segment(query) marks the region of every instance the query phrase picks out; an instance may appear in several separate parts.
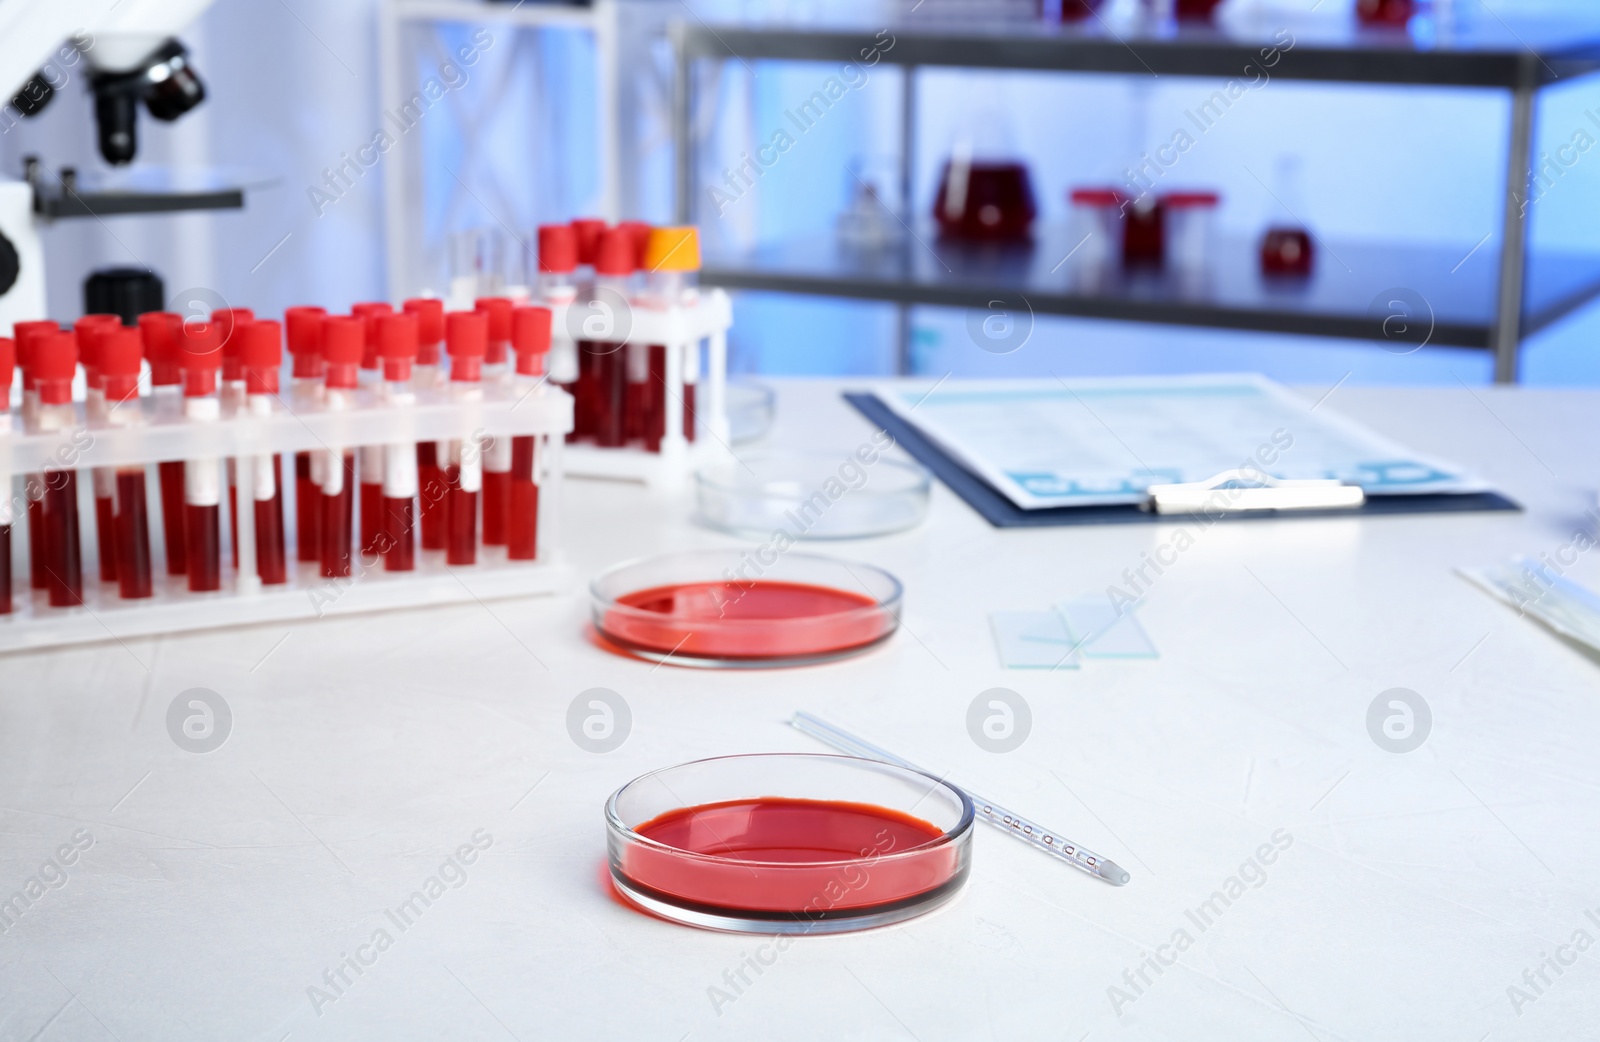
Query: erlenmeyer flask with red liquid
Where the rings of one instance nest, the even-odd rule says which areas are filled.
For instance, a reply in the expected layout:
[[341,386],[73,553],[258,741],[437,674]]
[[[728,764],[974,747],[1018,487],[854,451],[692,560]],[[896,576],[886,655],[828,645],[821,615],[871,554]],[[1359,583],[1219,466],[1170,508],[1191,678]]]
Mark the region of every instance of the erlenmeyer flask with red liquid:
[[1356,7],[1357,18],[1363,25],[1403,27],[1407,25],[1416,8],[1415,0],[1357,0]]
[[982,112],[974,111],[966,129],[959,132],[942,173],[934,205],[934,216],[945,236],[980,241],[1013,241],[1026,239],[1038,211],[1028,169],[1011,145],[1007,117],[996,107]]

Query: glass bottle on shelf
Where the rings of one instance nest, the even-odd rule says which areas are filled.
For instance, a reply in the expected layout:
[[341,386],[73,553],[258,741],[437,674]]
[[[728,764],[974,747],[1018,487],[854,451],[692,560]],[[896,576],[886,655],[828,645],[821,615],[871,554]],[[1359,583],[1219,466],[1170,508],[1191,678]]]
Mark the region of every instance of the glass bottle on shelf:
[[1399,27],[1403,28],[1407,25],[1416,8],[1415,0],[1357,0],[1356,12],[1359,22],[1365,25]]
[[1260,245],[1260,264],[1263,277],[1308,277],[1314,268],[1315,248],[1309,232],[1301,223],[1306,209],[1301,186],[1301,163],[1297,156],[1285,155],[1279,158],[1274,178],[1273,198],[1269,200],[1270,214]]
[[860,250],[886,249],[901,240],[899,173],[896,164],[886,159],[858,159],[849,165],[846,176],[846,193],[850,201],[835,222],[840,244]]

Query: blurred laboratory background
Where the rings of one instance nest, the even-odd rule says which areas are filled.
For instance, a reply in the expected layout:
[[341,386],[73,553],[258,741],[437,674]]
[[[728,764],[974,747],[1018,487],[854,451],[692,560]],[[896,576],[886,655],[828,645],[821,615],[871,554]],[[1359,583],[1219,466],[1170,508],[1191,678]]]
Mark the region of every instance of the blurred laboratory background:
[[[516,282],[539,224],[590,215],[700,225],[709,281],[739,289],[730,369],[771,374],[1018,376],[1253,371],[1290,383],[1484,384],[1495,379],[1495,317],[1519,93],[1488,68],[1419,64],[1398,74],[1344,70],[1326,82],[1277,75],[1311,50],[1351,34],[1414,56],[1464,40],[1517,39],[1528,53],[1508,74],[1532,76],[1531,190],[1517,203],[1529,223],[1528,315],[1518,336],[1515,378],[1532,385],[1600,383],[1600,312],[1589,289],[1600,284],[1600,92],[1593,77],[1565,76],[1558,47],[1597,19],[1593,0],[1435,0],[1409,5],[1397,25],[1364,25],[1356,0],[1226,0],[1211,14],[1216,30],[1265,44],[1229,79],[1150,71],[1058,71],[902,62],[918,17],[944,32],[966,23],[976,38],[1034,21],[1077,22],[1087,39],[1120,42],[1139,65],[1163,41],[1148,19],[1173,19],[1172,0],[1051,1],[1042,19],[1032,2],[945,0],[876,5],[827,0],[601,0],[582,6],[461,0],[218,0],[184,37],[208,99],[183,121],[140,123],[140,165],[212,171],[247,188],[244,209],[57,222],[44,235],[51,315],[78,315],[90,270],[122,263],[161,271],[170,293],[245,302],[262,311],[441,291],[462,270]],[[0,163],[17,175],[30,155],[53,169],[103,170],[79,69],[61,68],[57,102],[32,119],[6,119]],[[1166,267],[1192,265],[1198,279],[1093,273],[1139,249],[1131,237],[1107,256],[1090,233],[1105,220],[1136,222],[1155,200],[1165,206]],[[1023,228],[962,228],[952,197],[983,192]],[[1018,296],[994,303],[943,294],[941,278],[980,274]],[[851,26],[850,61],[783,42],[840,24]],[[707,44],[682,75],[675,41]]]

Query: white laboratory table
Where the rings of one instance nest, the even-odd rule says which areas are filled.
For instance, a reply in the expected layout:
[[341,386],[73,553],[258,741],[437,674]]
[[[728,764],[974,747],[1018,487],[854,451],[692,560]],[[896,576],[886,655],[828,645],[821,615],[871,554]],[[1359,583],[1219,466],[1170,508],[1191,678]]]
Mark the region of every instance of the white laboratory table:
[[[1102,591],[1185,523],[996,531],[938,485],[928,523],[906,534],[825,548],[887,567],[906,583],[904,630],[871,654],[834,664],[768,673],[659,668],[606,653],[585,638],[586,601],[578,594],[14,655],[0,661],[0,899],[26,885],[63,844],[82,848],[0,938],[0,1040],[695,1039],[1434,1040],[1593,1039],[1600,1009],[1600,664],[1455,577],[1453,567],[1554,550],[1571,540],[1600,485],[1600,392],[1341,388],[1324,403],[1410,445],[1475,467],[1527,507],[1527,512],[1216,524],[1153,584],[1141,615],[1161,657],[1043,673],[999,668],[987,615]],[[623,782],[654,768],[721,753],[819,749],[783,722],[803,706],[1011,804],[1122,863],[1134,878],[1118,890],[985,829],[978,834],[971,883],[959,899],[928,917],[867,933],[801,939],[778,956],[760,938],[698,931],[638,915],[609,894],[603,871],[602,801]],[[619,559],[681,548],[739,545],[690,523],[687,503],[619,485],[573,482],[564,512],[569,549],[584,576]],[[853,449],[869,431],[829,382],[782,382],[773,444]],[[993,686],[1014,689],[1031,704],[1033,733],[1010,754],[979,749],[965,727],[968,704]],[[227,742],[206,755],[178,748],[165,725],[169,702],[196,686],[221,694],[234,716]],[[594,686],[617,691],[631,707],[632,733],[615,752],[585,752],[568,736],[568,704]],[[1367,731],[1368,704],[1392,687],[1413,690],[1431,707],[1432,733],[1404,755],[1380,748]],[[389,916],[474,837],[484,849],[404,931]],[[1569,574],[1600,585],[1600,552],[1588,552]]]

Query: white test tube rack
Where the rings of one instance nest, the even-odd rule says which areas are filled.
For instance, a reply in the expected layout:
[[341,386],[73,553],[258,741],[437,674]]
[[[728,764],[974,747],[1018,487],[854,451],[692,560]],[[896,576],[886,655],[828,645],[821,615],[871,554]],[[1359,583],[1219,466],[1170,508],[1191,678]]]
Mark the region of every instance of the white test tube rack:
[[[546,385],[531,393],[508,387],[486,387],[481,401],[450,401],[445,390],[418,391],[415,405],[389,406],[368,389],[356,391],[354,406],[346,411],[287,404],[279,397],[268,414],[254,415],[242,410],[203,427],[159,414],[149,398],[119,406],[111,423],[90,421],[79,402],[74,423],[65,430],[37,433],[0,429],[0,455],[14,477],[3,490],[13,501],[13,613],[0,616],[0,652],[123,639],[226,627],[568,591],[575,573],[560,551],[558,524],[566,433],[573,428],[573,401],[564,391]],[[469,438],[536,436],[535,479],[539,486],[537,560],[509,561],[506,548],[479,545],[473,566],[448,567],[442,551],[423,551],[419,508],[414,571],[389,572],[381,559],[353,549],[349,578],[323,578],[319,564],[296,561],[294,453],[327,449]],[[117,584],[99,581],[92,482],[78,481],[84,605],[51,608],[43,590],[29,590],[24,475],[145,463],[154,596],[141,599],[121,599]],[[232,570],[227,505],[222,507],[222,589],[212,592],[190,593],[185,576],[167,576],[158,462],[212,458],[220,468],[235,460],[240,497],[237,524],[240,569]],[[288,582],[262,584],[256,570],[254,515],[249,496],[258,457],[281,454]],[[127,426],[127,410],[139,409],[139,422]]]
[[[665,430],[659,454],[634,444],[622,447],[602,447],[582,442],[567,445],[566,474],[574,476],[641,482],[652,487],[682,486],[696,469],[732,457],[727,406],[727,336],[732,324],[732,304],[728,293],[720,288],[700,288],[695,304],[658,309],[635,305],[631,311],[627,344],[662,345],[666,348],[665,395]],[[704,346],[696,393],[697,438],[692,444],[683,434],[685,360],[690,351],[700,351]],[[553,306],[553,328],[559,337],[568,329],[567,310],[576,305]]]

